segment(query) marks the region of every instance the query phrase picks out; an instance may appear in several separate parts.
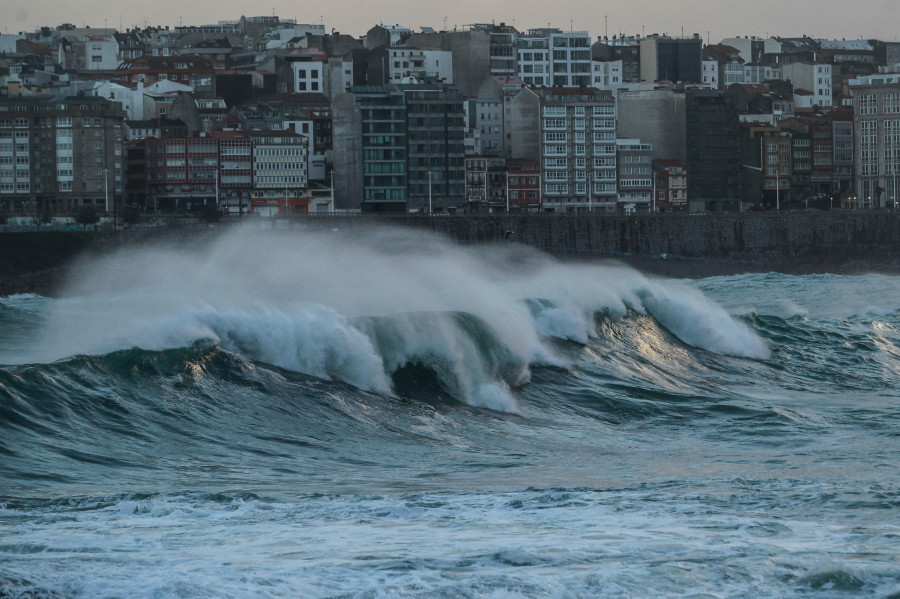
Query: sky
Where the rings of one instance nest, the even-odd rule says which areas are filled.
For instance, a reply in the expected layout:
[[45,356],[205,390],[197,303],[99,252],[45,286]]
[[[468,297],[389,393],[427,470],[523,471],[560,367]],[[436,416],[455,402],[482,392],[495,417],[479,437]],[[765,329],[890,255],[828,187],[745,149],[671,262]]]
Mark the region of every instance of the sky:
[[811,36],[816,38],[847,39],[867,38],[900,39],[900,0],[860,0],[841,2],[814,0],[621,0],[602,3],[592,0],[570,0],[561,6],[538,0],[457,0],[439,3],[428,0],[332,0],[316,3],[287,0],[190,2],[179,0],[13,0],[11,9],[4,9],[0,27],[3,33],[31,31],[42,25],[54,26],[67,22],[80,26],[127,28],[136,25],[200,25],[247,16],[275,14],[283,18],[294,18],[300,23],[323,23],[327,28],[359,37],[375,24],[400,24],[416,29],[424,25],[439,29],[476,23],[505,22],[521,30],[546,26],[587,31],[595,38],[601,35],[666,33],[674,37],[696,33],[715,43],[726,37],[749,35]]

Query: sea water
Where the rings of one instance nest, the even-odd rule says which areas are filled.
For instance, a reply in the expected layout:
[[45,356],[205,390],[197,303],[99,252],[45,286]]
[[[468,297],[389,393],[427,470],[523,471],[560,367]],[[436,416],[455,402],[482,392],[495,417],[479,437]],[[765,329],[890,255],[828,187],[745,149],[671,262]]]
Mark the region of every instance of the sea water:
[[565,263],[516,245],[460,247],[439,238],[385,229],[366,233],[227,234],[211,245],[144,247],[84,261],[56,299],[28,295],[0,298],[0,597],[900,597],[900,277],[756,274],[682,281],[652,278],[613,263]]

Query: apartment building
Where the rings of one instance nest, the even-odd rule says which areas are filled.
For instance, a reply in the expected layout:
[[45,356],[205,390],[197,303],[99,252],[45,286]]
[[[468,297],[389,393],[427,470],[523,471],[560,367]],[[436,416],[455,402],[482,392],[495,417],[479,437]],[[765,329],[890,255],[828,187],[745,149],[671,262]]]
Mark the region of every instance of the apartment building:
[[617,187],[618,191],[617,200],[619,210],[626,213],[643,212],[648,212],[655,208],[652,203],[653,178],[652,173],[652,145],[637,139],[616,139]]
[[701,71],[702,61],[702,41],[696,33],[692,38],[685,39],[660,36],[654,36],[641,39],[640,44],[640,59],[641,79],[648,82],[661,81],[700,83],[702,79]]
[[486,156],[473,156],[465,158],[466,174],[466,207],[465,212],[469,214],[481,213],[502,212],[506,210],[507,191],[505,162],[503,158]]
[[561,212],[590,211],[616,211],[616,98],[608,91],[591,88],[542,88],[535,91],[540,98],[540,155],[542,171],[542,202],[545,211]]
[[66,212],[75,210],[84,205],[93,205],[103,210],[123,195],[124,141],[123,123],[125,114],[117,104],[101,98],[74,98],[60,99],[38,97],[34,98],[0,98],[0,211],[45,212]]
[[510,212],[541,212],[541,167],[539,161],[525,160],[506,160],[506,187],[508,194],[508,203]]
[[853,126],[855,139],[856,175],[855,198],[851,199],[849,208],[882,208],[888,206],[896,206],[900,196],[900,130],[900,74],[881,73],[850,81],[854,100],[854,115]]
[[832,190],[839,197],[847,197],[853,189],[854,171],[854,140],[853,117],[852,111],[842,109],[838,111],[834,111],[828,115],[832,126],[832,137],[834,152],[832,164]]
[[782,64],[780,68],[780,78],[791,81],[795,90],[800,89],[806,90],[812,93],[811,104],[817,106],[833,106],[832,69],[834,65],[821,63],[803,62],[795,62],[787,64]]
[[453,84],[453,67],[452,52],[439,50],[426,50],[402,46],[386,49],[388,69],[388,81],[392,84],[438,82]]
[[468,130],[477,134],[477,149],[474,153],[479,155],[494,156],[500,156],[503,152],[504,127],[503,118],[503,102],[490,98],[473,98],[466,101],[468,124]]
[[660,212],[682,212],[687,210],[687,173],[683,165],[679,161],[668,159],[653,160],[652,167],[654,180],[653,191],[654,195],[651,200],[651,211]]
[[363,212],[407,212],[407,175],[406,110],[404,93],[396,86],[353,86],[350,93],[337,95],[334,104],[334,183],[337,208],[344,210],[359,210]]
[[406,134],[408,186],[407,201],[409,211],[428,212],[464,212],[466,204],[465,189],[465,162],[464,139],[466,126],[462,95],[458,89],[441,85],[411,85],[402,87],[406,109]]
[[624,86],[623,71],[623,65],[622,60],[612,60],[608,61],[597,59],[592,59],[592,71],[591,86],[600,89],[604,89],[614,91]]
[[733,98],[720,91],[704,89],[688,89],[685,93],[685,113],[686,167],[690,175],[688,179],[688,191],[690,211],[702,211],[737,210],[740,202],[742,168],[738,117]]
[[527,85],[540,86],[569,87],[590,86],[592,77],[591,39],[587,31],[574,31],[566,32],[553,28],[530,29],[526,34],[518,36],[517,47],[519,75]]
[[303,136],[291,130],[247,130],[246,135],[252,140],[253,164],[253,182],[252,195],[254,207],[264,203],[280,206],[282,211],[286,210],[291,213],[305,213],[307,204],[306,193],[309,186],[307,171],[307,143]]

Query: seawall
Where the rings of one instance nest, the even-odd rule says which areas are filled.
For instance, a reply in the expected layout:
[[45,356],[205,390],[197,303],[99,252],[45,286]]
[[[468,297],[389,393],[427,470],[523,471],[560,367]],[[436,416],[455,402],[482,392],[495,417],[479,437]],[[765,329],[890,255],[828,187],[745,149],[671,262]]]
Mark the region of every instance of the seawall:
[[[346,235],[361,227],[392,225],[436,232],[464,244],[522,243],[568,259],[616,259],[645,271],[675,277],[691,277],[773,271],[796,274],[821,272],[844,273],[875,272],[900,273],[900,212],[862,211],[858,212],[798,212],[690,215],[497,215],[475,216],[319,216],[294,219],[279,232],[297,235],[309,230],[337,231]],[[237,223],[220,222],[214,229],[202,225],[176,228],[158,227],[116,232],[0,232],[0,296],[21,292],[52,293],[74,258],[86,252],[106,253],[118,247],[138,245],[156,240],[187,242],[207,240],[233,228]],[[253,227],[273,222],[250,218],[239,225]]]
[[[809,212],[682,215],[500,215],[496,216],[380,217],[376,221],[434,231],[466,244],[497,243],[522,243],[561,257],[590,259],[605,258],[623,261],[642,269],[672,276],[705,276],[746,272],[775,271],[795,274],[817,272],[845,273],[871,271],[900,273],[900,212]],[[368,218],[316,217],[307,226],[319,228],[350,228],[367,225]]]

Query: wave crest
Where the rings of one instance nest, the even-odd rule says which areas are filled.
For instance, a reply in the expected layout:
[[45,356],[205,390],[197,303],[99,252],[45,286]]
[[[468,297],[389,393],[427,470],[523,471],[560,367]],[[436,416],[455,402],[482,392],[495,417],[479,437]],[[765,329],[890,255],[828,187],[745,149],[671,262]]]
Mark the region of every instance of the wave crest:
[[598,312],[616,319],[631,310],[650,314],[684,343],[707,350],[742,357],[767,358],[767,346],[747,327],[701,293],[682,283],[648,279],[633,270],[611,265],[567,264],[516,246],[465,248],[407,231],[354,232],[353,238],[331,235],[227,234],[202,251],[149,247],[88,262],[69,286],[69,297],[53,302],[44,326],[44,336],[33,355],[13,358],[40,363],[80,354],[102,354],[133,347],[156,350],[187,346],[200,339],[209,339],[243,357],[322,378],[339,380],[365,390],[391,394],[393,373],[411,364],[432,370],[446,393],[469,404],[510,411],[520,410],[510,389],[528,381],[533,364],[567,366],[554,344],[555,339],[586,344],[597,335],[595,319]]

